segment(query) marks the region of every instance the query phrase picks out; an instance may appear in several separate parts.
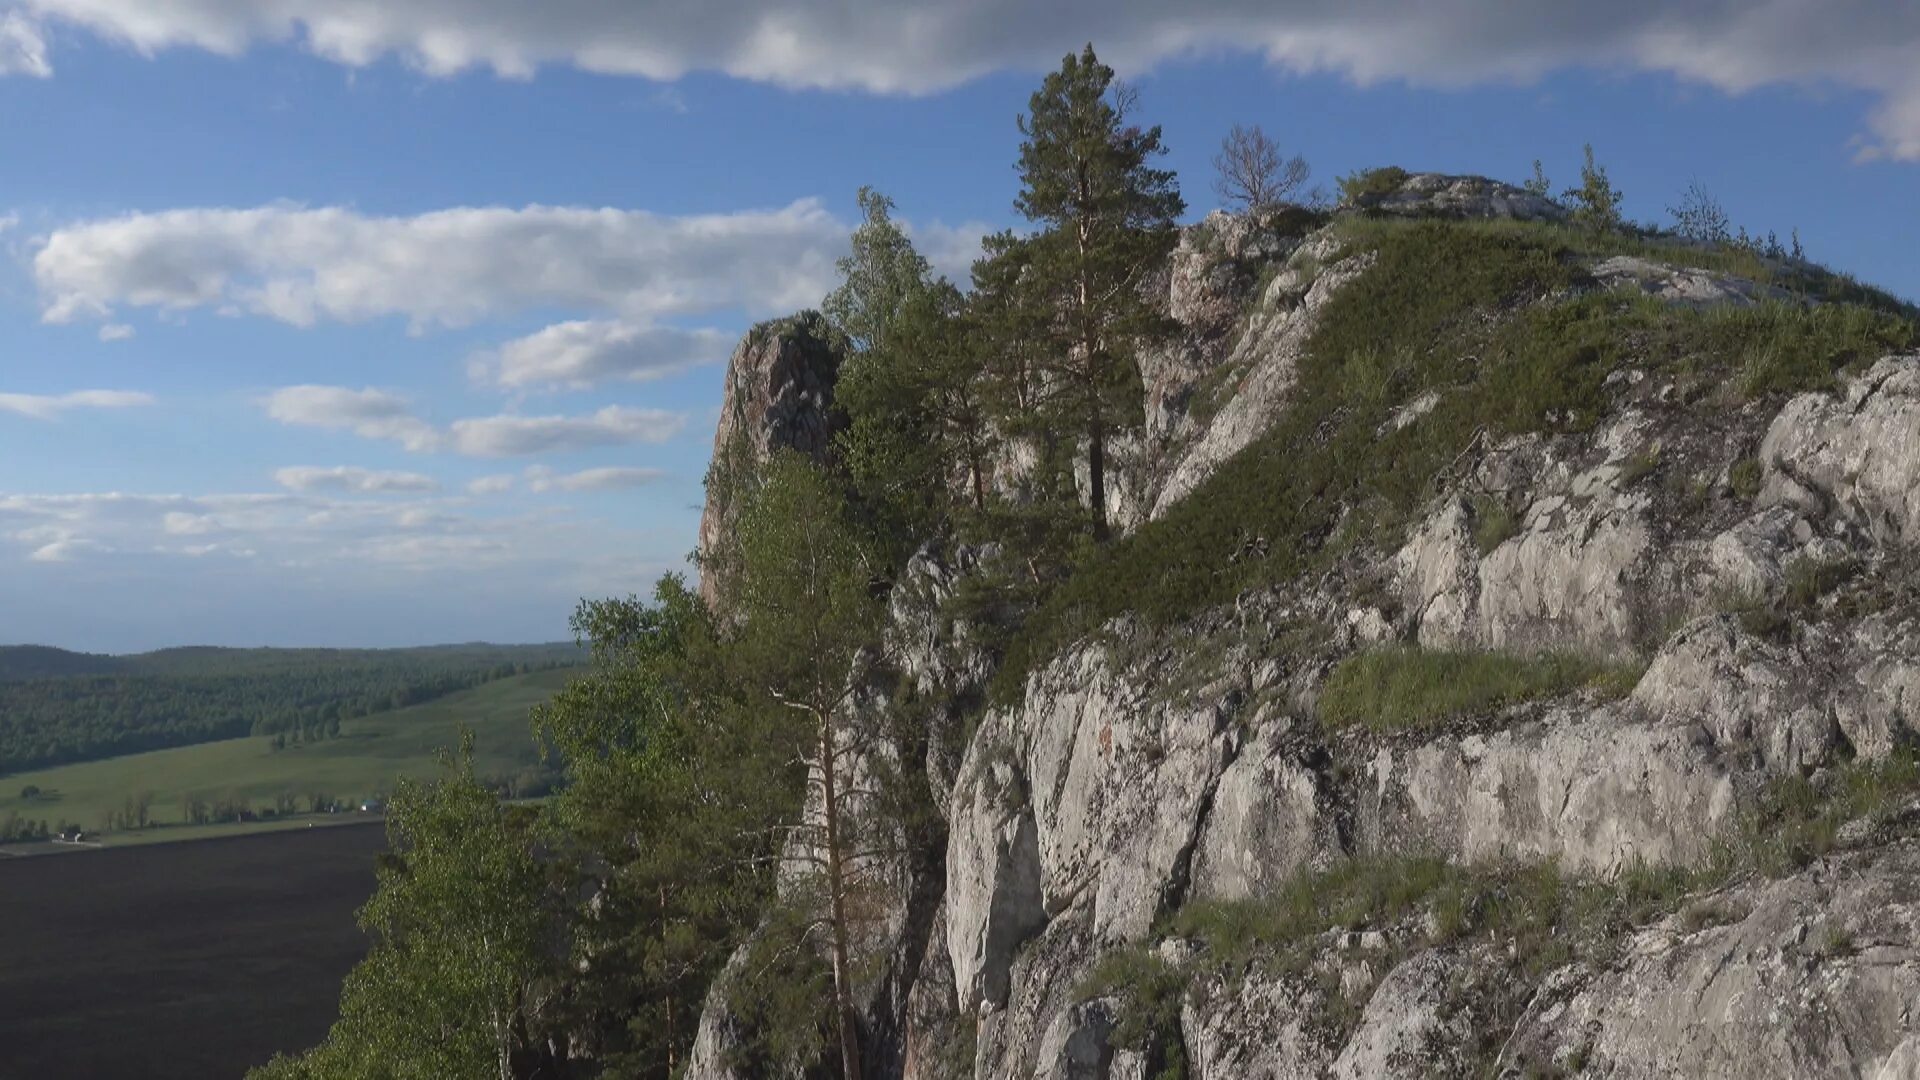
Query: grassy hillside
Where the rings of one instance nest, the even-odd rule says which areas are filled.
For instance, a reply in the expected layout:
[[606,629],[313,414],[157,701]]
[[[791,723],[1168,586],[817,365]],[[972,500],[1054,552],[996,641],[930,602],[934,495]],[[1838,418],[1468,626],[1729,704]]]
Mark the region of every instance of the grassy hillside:
[[95,656],[36,646],[0,647],[0,774],[256,735],[284,734],[303,743],[334,736],[341,721],[419,704],[502,677],[579,664],[584,657],[573,644],[503,646],[472,644],[407,649],[373,650],[180,648],[129,656]]
[[[346,721],[336,739],[274,751],[270,737],[250,737],[157,751],[12,775],[0,790],[0,819],[13,812],[28,818],[76,822],[90,829],[100,828],[108,812],[120,807],[129,795],[151,791],[153,817],[161,826],[141,838],[164,838],[185,820],[184,801],[196,797],[211,801],[238,796],[263,809],[284,793],[297,797],[304,812],[311,793],[356,801],[390,789],[400,775],[430,776],[436,768],[435,751],[455,745],[462,725],[474,730],[476,770],[482,775],[512,775],[539,764],[527,721],[531,707],[549,699],[574,674],[564,669],[500,679],[429,703]],[[19,797],[24,787],[37,786],[43,794],[29,801]],[[205,835],[208,830],[179,828],[179,834]]]

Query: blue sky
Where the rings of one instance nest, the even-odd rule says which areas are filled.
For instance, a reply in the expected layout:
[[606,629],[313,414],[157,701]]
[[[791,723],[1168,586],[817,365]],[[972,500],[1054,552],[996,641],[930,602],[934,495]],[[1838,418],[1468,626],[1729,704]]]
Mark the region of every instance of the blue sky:
[[1920,297],[1920,15],[1907,3],[1613,5],[1604,24],[1564,6],[1436,2],[1414,18],[1387,4],[1237,3],[719,4],[692,7],[606,1],[417,0],[376,5],[294,0],[0,0],[0,221],[0,638],[111,652],[187,643],[372,645],[560,638],[577,597],[643,592],[692,547],[724,355],[750,322],[816,302],[832,282],[862,183],[889,192],[935,264],[960,276],[981,233],[1013,224],[1015,119],[1046,65],[1090,37],[1139,89],[1147,118],[1162,124],[1194,218],[1214,208],[1208,160],[1229,125],[1255,123],[1310,160],[1319,180],[1378,163],[1522,179],[1537,156],[1562,184],[1591,140],[1637,218],[1656,222],[1687,181],[1700,179],[1747,228],[1799,232],[1810,255],[1909,297]]

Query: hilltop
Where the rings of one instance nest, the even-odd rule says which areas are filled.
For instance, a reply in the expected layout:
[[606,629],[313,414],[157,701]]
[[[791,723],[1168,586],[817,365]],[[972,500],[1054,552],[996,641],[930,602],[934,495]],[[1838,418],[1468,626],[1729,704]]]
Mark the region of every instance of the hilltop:
[[277,1079],[366,1075],[402,1055],[415,1074],[1155,1080],[1272,1077],[1908,1075],[1920,1061],[1920,738],[1910,705],[1920,688],[1920,315],[1910,304],[1724,224],[1687,236],[1629,223],[1592,153],[1575,189],[1383,168],[1342,177],[1340,202],[1268,200],[1191,224],[1158,142],[1088,48],[1046,78],[1021,126],[1019,207],[1033,231],[991,236],[966,291],[939,279],[871,189],[837,289],[814,311],[756,326],[730,359],[701,529],[700,588],[666,577],[651,598],[590,602],[577,620],[595,660],[537,719],[568,781],[537,813],[500,806],[468,766],[395,796],[396,859],[372,905],[383,927],[326,1044],[262,1071]]

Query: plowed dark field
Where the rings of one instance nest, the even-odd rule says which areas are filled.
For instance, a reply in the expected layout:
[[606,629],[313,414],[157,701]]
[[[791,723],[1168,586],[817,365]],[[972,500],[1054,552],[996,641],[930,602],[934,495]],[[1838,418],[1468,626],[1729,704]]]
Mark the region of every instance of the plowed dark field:
[[321,1040],[336,1015],[340,981],[367,948],[352,914],[373,893],[375,857],[386,845],[383,827],[367,824],[0,861],[0,1080],[220,1080],[237,1077],[281,1051],[299,1050]]

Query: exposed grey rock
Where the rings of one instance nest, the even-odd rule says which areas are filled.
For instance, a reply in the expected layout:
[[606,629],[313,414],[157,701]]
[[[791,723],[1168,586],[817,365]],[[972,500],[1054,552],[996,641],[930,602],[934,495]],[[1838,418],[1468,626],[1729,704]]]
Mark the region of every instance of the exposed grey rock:
[[1635,689],[1634,703],[1668,723],[1699,723],[1721,747],[1752,746],[1770,771],[1777,774],[1805,772],[1829,762],[1838,746],[1838,730],[1830,706],[1831,694],[1820,687],[1823,680],[1808,679],[1805,663],[1796,663],[1784,650],[1742,633],[1735,618],[1721,616],[1699,619],[1675,635],[1661,651]]
[[1027,783],[1008,742],[1010,735],[1005,714],[990,714],[970,746],[955,784],[948,846],[946,895],[948,948],[960,1010],[971,1013],[983,1003],[997,1007],[1007,1000],[1009,974],[1017,947],[1045,925],[1037,828],[1030,806]]
[[1468,977],[1459,958],[1436,950],[1414,954],[1389,971],[1370,995],[1361,1019],[1331,1067],[1331,1075],[1338,1080],[1386,1080],[1391,1077],[1412,1080],[1441,1075],[1457,1075],[1461,1070],[1460,1049],[1468,1044],[1470,1016],[1449,1006],[1453,982]]
[[1669,303],[1696,308],[1716,306],[1750,307],[1765,301],[1791,300],[1792,295],[1784,290],[1728,274],[1656,262],[1636,256],[1622,255],[1603,260],[1592,269],[1593,276],[1603,287],[1635,290]]
[[1115,1054],[1111,1041],[1117,1002],[1103,998],[1080,1003],[1057,1014],[1046,1030],[1039,1047],[1033,1076],[1038,1080],[1110,1080]]
[[1297,380],[1298,365],[1320,313],[1340,289],[1372,264],[1369,255],[1354,255],[1334,261],[1337,249],[1333,236],[1322,232],[1300,247],[1247,315],[1246,325],[1221,365],[1225,373],[1212,376],[1229,380],[1224,403],[1203,423],[1188,416],[1191,428],[1175,429],[1176,449],[1169,455],[1148,518],[1162,517],[1172,505],[1187,496],[1228,459],[1253,442],[1275,422]]
[[[728,1001],[728,989],[739,977],[749,959],[750,945],[742,945],[734,953],[710,989],[703,1005],[699,1027],[686,1068],[686,1080],[758,1080],[755,1076],[736,1067],[742,1047],[742,1031]],[[783,1071],[779,1076],[798,1080],[803,1072],[797,1068]]]
[[1214,974],[1198,980],[1183,1005],[1181,1027],[1194,1080],[1288,1080],[1320,1076],[1330,1067],[1339,1049],[1319,1026],[1321,990],[1305,977],[1255,968],[1233,982]]
[[1010,977],[1012,988],[1005,1009],[986,1008],[981,1011],[975,1077],[1023,1077],[1043,1073],[1040,1058],[1043,1040],[1058,1020],[1076,1005],[1076,992],[1097,961],[1101,951],[1093,940],[1090,910],[1084,905],[1060,912],[1016,958]]
[[1694,864],[1709,855],[1714,837],[1731,824],[1736,808],[1735,775],[1708,733],[1695,726],[1636,719],[1630,706],[1585,707],[1573,705],[1554,709],[1547,717],[1488,734],[1439,739],[1406,749],[1380,748],[1369,763],[1358,797],[1357,846],[1367,852],[1437,851],[1456,861],[1488,864],[1509,860],[1558,860],[1566,870],[1610,874],[1634,862]]
[[1767,474],[1761,497],[1762,505],[1788,505],[1814,516],[1830,513],[1861,530],[1878,543],[1911,547],[1920,543],[1920,353],[1882,359],[1862,375],[1848,380],[1840,396],[1809,392],[1793,399],[1772,422],[1759,453]]
[[1422,173],[1408,175],[1392,192],[1363,196],[1353,207],[1371,212],[1397,216],[1433,216],[1455,218],[1498,218],[1535,221],[1562,221],[1568,216],[1566,209],[1549,199],[1510,185],[1483,177]]
[[1335,818],[1331,785],[1303,758],[1314,752],[1296,740],[1277,740],[1265,729],[1254,734],[1220,778],[1194,861],[1194,893],[1201,898],[1239,901],[1271,893],[1302,871],[1323,868],[1345,852]]
[[1876,1077],[1911,1076],[1915,1062],[1915,1002],[1920,1000],[1920,841],[1906,840],[1876,851],[1823,860],[1789,879],[1741,885],[1699,902],[1720,916],[1697,930],[1684,913],[1628,938],[1617,963],[1589,977],[1565,977],[1538,997],[1510,1041],[1505,1064],[1517,1076],[1523,1064],[1580,1058],[1583,1077],[1670,1078],[1709,1076]]
[[[778,449],[791,449],[819,459],[829,452],[839,416],[833,409],[834,390],[843,351],[835,333],[819,313],[810,312],[762,324],[750,330],[729,359],[713,450],[715,469],[755,467]],[[710,489],[699,530],[699,551],[712,554],[721,550],[731,536],[736,512],[724,485]],[[710,607],[719,602],[711,575],[702,575],[701,592]]]
[[1178,892],[1216,781],[1233,753],[1234,735],[1227,722],[1236,703],[1228,694],[1200,694],[1195,705],[1168,705],[1146,684],[1114,671],[1104,648],[1084,647],[1072,650],[1033,676],[1014,723],[1017,744],[1025,744],[1042,868],[1042,886],[1047,911],[1060,911],[1083,897],[1091,899],[1095,934],[1102,940],[1130,940],[1144,933],[1160,910],[1182,899]]

